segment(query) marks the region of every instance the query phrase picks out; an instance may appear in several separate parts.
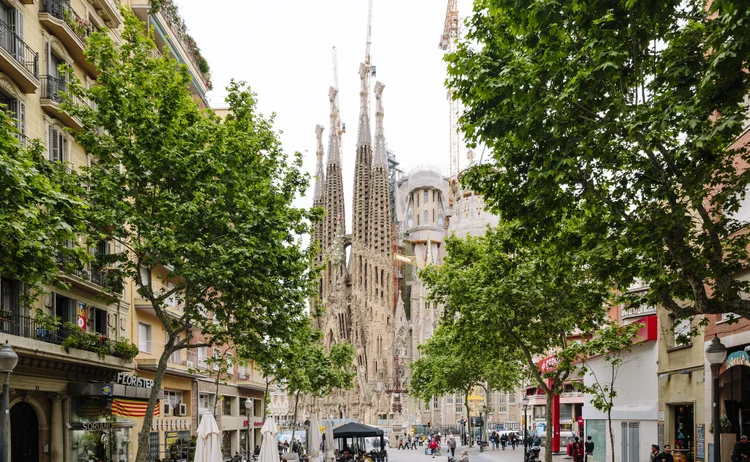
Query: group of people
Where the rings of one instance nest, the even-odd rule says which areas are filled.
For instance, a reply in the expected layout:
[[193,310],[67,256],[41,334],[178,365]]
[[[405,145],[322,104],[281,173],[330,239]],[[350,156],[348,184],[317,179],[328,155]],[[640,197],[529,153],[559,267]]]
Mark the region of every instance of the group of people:
[[[504,450],[509,446],[514,449],[518,446],[523,446],[523,437],[519,434],[515,432],[505,433],[500,433],[493,431],[489,437],[489,441],[493,450],[501,449]],[[527,445],[530,446],[534,444],[534,441],[539,440],[538,436],[527,435]]]
[[[742,435],[739,441],[735,444],[731,456],[731,462],[747,462],[750,457],[750,441],[747,435]],[[663,450],[660,450],[660,446],[654,443],[651,447],[650,462],[674,462],[674,457],[672,453],[672,449],[670,445],[664,445]]]

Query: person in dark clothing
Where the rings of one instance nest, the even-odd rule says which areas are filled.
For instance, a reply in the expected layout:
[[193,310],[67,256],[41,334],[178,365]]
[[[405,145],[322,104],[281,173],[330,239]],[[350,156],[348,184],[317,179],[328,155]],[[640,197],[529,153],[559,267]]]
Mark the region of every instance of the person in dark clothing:
[[747,435],[742,435],[739,442],[735,444],[732,454],[732,462],[747,462],[750,457],[750,442]]
[[669,445],[665,445],[664,447],[664,451],[657,456],[654,460],[656,462],[674,462],[674,458],[672,454],[671,446]]
[[508,437],[506,433],[503,433],[500,438],[501,446],[504,451],[508,442]]
[[651,451],[650,455],[649,462],[655,462],[655,461],[658,457],[660,453],[660,450],[659,445],[653,444],[651,446]]
[[594,450],[595,446],[591,436],[587,436],[587,440],[585,443],[585,462],[588,462],[590,456],[593,455]]

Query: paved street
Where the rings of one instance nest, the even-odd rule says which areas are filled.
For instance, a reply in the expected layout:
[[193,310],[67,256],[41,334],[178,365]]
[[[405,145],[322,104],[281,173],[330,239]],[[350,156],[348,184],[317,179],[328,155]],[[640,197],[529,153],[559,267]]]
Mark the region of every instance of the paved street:
[[[476,446],[472,448],[468,448],[470,462],[523,462],[523,447],[519,447],[514,450],[509,448],[504,451],[500,450],[495,451],[491,450],[480,453],[478,447]],[[424,447],[418,447],[417,450],[400,450],[392,448],[388,450],[389,462],[429,462],[433,460],[431,456],[424,454]],[[443,445],[440,456],[436,456],[434,462],[447,462],[448,452],[447,446]],[[553,462],[564,462],[573,460],[560,455],[553,457]],[[462,450],[466,448],[460,446],[456,448],[456,459],[458,459]],[[541,456],[542,460],[544,456],[544,450],[542,450]]]

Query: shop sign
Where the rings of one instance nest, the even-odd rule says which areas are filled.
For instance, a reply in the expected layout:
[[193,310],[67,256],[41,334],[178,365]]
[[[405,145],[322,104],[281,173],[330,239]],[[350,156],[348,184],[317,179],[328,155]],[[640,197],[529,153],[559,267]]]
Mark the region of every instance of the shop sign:
[[145,388],[152,388],[154,384],[153,380],[133,375],[131,375],[120,372],[117,376],[117,384]]
[[82,429],[88,431],[110,431],[112,428],[112,422],[82,422]]
[[746,366],[750,367],[750,357],[747,352],[741,350],[729,354],[726,360],[726,369],[736,366]]
[[559,363],[558,356],[554,355],[544,359],[538,363],[538,368],[539,366],[540,371],[544,373],[554,371],[557,367]]

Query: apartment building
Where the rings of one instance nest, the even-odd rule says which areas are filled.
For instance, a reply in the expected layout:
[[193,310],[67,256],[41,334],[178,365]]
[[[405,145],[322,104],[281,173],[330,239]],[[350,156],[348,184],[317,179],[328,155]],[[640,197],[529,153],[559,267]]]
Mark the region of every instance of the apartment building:
[[[25,291],[23,282],[0,275],[0,342],[8,342],[20,357],[10,379],[10,426],[8,434],[10,460],[55,462],[88,459],[132,461],[158,357],[163,347],[164,333],[159,322],[135,290],[131,280],[120,293],[109,293],[102,287],[106,274],[101,268],[89,267],[63,277],[69,289],[48,288],[29,305],[22,302]],[[94,84],[98,73],[86,59],[87,37],[94,31],[106,28],[116,42],[123,20],[119,8],[131,8],[139,18],[153,28],[157,45],[187,66],[193,78],[189,89],[198,103],[207,107],[205,95],[211,85],[207,68],[171,1],[165,1],[156,12],[147,0],[0,0],[0,102],[17,122],[21,144],[37,138],[44,144],[50,162],[67,162],[75,169],[87,165],[90,159],[68,130],[80,130],[81,122],[59,107],[70,76],[58,70],[61,64],[68,64],[76,78],[86,85]],[[153,442],[162,450],[172,442],[194,435],[202,403],[208,410],[211,396],[202,399],[201,384],[211,379],[191,372],[200,360],[201,351],[181,351],[172,357],[163,383],[152,431]],[[251,366],[235,366],[229,384],[219,392],[227,406],[223,421],[228,433],[228,449],[236,450],[242,440],[244,397],[253,396],[259,403],[262,385]],[[134,361],[124,354],[77,348],[83,335],[97,335],[102,346],[136,344],[140,352]],[[102,241],[90,250],[94,253],[120,251],[115,243]],[[151,278],[168,288],[173,281],[165,280],[166,268],[156,268]],[[53,322],[55,317],[82,327],[84,334]],[[260,427],[256,419],[251,419],[251,427]]]

